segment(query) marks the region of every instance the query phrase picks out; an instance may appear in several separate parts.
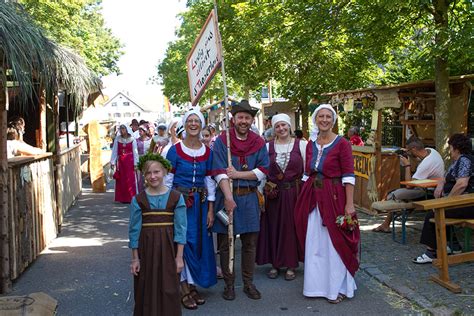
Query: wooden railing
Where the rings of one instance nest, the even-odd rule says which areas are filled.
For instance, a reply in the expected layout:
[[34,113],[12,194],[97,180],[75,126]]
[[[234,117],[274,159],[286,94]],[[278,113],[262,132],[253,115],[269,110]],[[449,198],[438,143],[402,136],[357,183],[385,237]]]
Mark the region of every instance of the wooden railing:
[[[8,230],[10,270],[8,274],[11,280],[16,279],[35,259],[39,254],[58,234],[62,221],[63,216],[81,192],[82,186],[82,180],[80,166],[80,146],[75,146],[60,153],[56,158],[50,153],[29,157],[15,157],[8,160]],[[55,167],[54,161],[58,162]]]
[[56,192],[55,191],[53,158],[51,154],[45,154],[33,157],[16,157],[8,160],[8,225],[10,273],[10,280],[15,280],[57,234]]
[[80,160],[81,150],[80,144],[73,147],[62,151],[59,156],[59,164],[56,166],[57,170],[57,183],[58,221],[58,225],[62,225],[63,217],[66,212],[73,203],[76,200],[82,189],[81,162]]

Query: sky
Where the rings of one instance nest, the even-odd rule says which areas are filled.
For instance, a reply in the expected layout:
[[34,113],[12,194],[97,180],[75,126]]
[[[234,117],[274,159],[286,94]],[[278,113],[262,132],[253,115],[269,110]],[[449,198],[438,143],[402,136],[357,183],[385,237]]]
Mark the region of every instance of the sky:
[[102,11],[106,25],[125,46],[123,49],[125,53],[119,60],[118,65],[122,74],[120,76],[114,75],[107,76],[102,79],[105,87],[104,94],[112,98],[116,93],[121,91],[128,92],[133,99],[149,108],[153,107],[154,111],[162,111],[163,97],[160,85],[149,83],[149,78],[157,74],[156,67],[164,57],[168,42],[176,38],[174,34],[180,22],[176,15],[185,10],[186,0],[102,0]]

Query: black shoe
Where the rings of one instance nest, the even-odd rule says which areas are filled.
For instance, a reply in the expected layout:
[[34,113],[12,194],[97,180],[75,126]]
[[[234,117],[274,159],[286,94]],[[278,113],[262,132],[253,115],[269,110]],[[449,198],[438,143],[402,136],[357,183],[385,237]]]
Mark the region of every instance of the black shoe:
[[222,297],[226,300],[234,300],[235,298],[235,291],[233,286],[226,286],[222,295]]
[[255,285],[251,284],[247,286],[246,287],[245,285],[243,290],[246,295],[251,299],[258,300],[256,299],[261,299],[261,293],[256,289]]

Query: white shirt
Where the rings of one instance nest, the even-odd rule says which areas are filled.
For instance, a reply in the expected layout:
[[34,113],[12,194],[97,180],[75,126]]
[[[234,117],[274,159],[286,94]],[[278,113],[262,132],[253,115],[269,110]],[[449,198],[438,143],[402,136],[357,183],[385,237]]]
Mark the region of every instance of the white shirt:
[[414,179],[419,179],[419,180],[435,178],[442,178],[444,175],[444,163],[442,158],[440,154],[436,150],[431,148],[425,149],[430,152],[419,164],[415,173],[412,177]]
[[8,159],[21,154],[33,155],[37,155],[45,152],[41,149],[36,147],[34,147],[24,142],[17,140],[7,140],[7,159]]

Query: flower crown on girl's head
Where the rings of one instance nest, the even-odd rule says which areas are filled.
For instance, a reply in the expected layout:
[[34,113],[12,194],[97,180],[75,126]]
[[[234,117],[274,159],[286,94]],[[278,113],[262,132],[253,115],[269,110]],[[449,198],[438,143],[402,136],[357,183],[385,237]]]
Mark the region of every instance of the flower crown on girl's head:
[[145,154],[139,158],[139,163],[138,161],[137,167],[140,171],[144,172],[143,168],[144,168],[146,162],[150,160],[156,161],[160,163],[169,172],[172,168],[171,164],[169,161],[159,154],[151,153],[147,153]]

